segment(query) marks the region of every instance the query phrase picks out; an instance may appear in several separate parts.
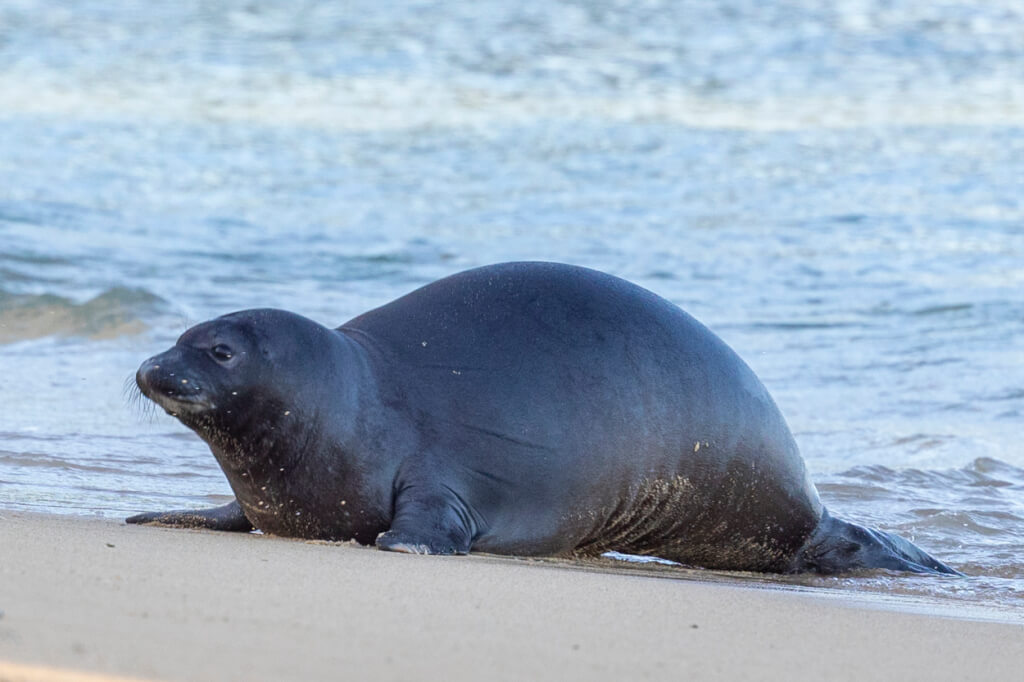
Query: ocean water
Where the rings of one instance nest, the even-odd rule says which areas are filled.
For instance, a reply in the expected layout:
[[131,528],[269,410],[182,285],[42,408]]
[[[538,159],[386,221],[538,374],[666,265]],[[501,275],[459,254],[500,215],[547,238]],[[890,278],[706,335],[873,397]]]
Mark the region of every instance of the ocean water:
[[794,579],[787,584],[878,592],[1019,614],[1024,603],[1024,59],[1024,6],[1017,0],[936,3],[914,0],[651,2],[169,2],[8,0],[0,5],[0,509],[119,517],[135,511],[221,503],[231,494],[206,446],[173,419],[132,405],[124,389],[141,360],[168,347],[189,325],[239,308],[266,306],[288,308],[333,326],[436,278],[477,265],[513,259],[557,260],[597,268],[632,280],[679,304],[722,336],[754,368],[785,413],[825,502],[837,515],[905,535],[970,576],[966,580],[875,575]]

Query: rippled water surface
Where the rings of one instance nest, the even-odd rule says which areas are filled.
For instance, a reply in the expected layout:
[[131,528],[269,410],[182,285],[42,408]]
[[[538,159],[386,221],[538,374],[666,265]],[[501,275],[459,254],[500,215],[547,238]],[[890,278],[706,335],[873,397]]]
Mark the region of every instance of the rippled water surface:
[[860,576],[809,583],[913,594],[1009,609],[1024,607],[1024,99],[1024,7],[1016,0],[979,3],[865,0],[761,2],[480,2],[476,3],[48,2],[13,0],[0,8],[0,507],[104,515],[223,501],[230,492],[206,447],[174,420],[131,406],[122,388],[141,360],[166,347],[190,324],[239,308],[275,305],[333,325],[447,273],[490,262],[526,258],[574,262],[626,277],[680,304],[727,340],[757,371],[785,413],[825,500],[836,514],[904,534],[971,576],[968,580]]

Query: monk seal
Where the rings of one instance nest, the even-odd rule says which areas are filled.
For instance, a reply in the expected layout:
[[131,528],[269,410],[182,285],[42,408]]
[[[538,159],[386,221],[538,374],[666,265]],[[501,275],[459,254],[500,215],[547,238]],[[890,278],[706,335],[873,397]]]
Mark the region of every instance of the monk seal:
[[387,550],[432,554],[591,555],[607,551],[658,556],[692,566],[778,573],[815,572],[826,574],[872,568],[931,573],[956,572],[904,539],[833,518],[823,506],[780,410],[750,368],[718,337],[676,305],[630,282],[589,269],[555,263],[521,262],[482,267],[444,278],[331,329],[293,313],[269,308],[235,312],[186,330],[171,349],[144,362],[135,376],[141,392],[194,431],[209,445],[237,499],[221,508],[137,514],[127,522],[264,532],[297,538],[357,541]]

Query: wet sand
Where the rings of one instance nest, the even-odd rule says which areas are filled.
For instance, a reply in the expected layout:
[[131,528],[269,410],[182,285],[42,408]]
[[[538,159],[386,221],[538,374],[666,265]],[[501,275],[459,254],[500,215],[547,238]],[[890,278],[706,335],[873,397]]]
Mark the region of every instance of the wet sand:
[[127,526],[115,521],[0,512],[0,682],[47,680],[238,680],[721,679],[725,680],[1014,679],[1024,665],[1024,624],[973,619],[953,607],[935,606],[929,614],[852,593],[768,589],[695,578],[693,573],[591,570],[550,563],[483,556],[449,558],[396,555],[350,545],[301,542],[261,536]]

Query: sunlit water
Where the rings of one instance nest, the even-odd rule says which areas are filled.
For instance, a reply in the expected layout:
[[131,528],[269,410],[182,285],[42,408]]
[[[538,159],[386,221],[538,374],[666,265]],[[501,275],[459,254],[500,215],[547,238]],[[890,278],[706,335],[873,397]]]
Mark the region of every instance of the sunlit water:
[[909,594],[1006,609],[1024,606],[1024,104],[1024,6],[1017,2],[725,2],[223,3],[45,2],[27,0],[0,4],[0,507],[116,517],[139,510],[205,505],[225,500],[230,491],[206,447],[173,419],[131,406],[122,388],[141,360],[167,347],[188,325],[232,310],[263,305],[292,309],[332,326],[438,277],[479,264],[523,258],[575,262],[626,277],[676,302],[714,329],[752,365],[783,409],[826,502],[837,515],[903,534],[972,577],[965,580],[876,575],[801,582]]

